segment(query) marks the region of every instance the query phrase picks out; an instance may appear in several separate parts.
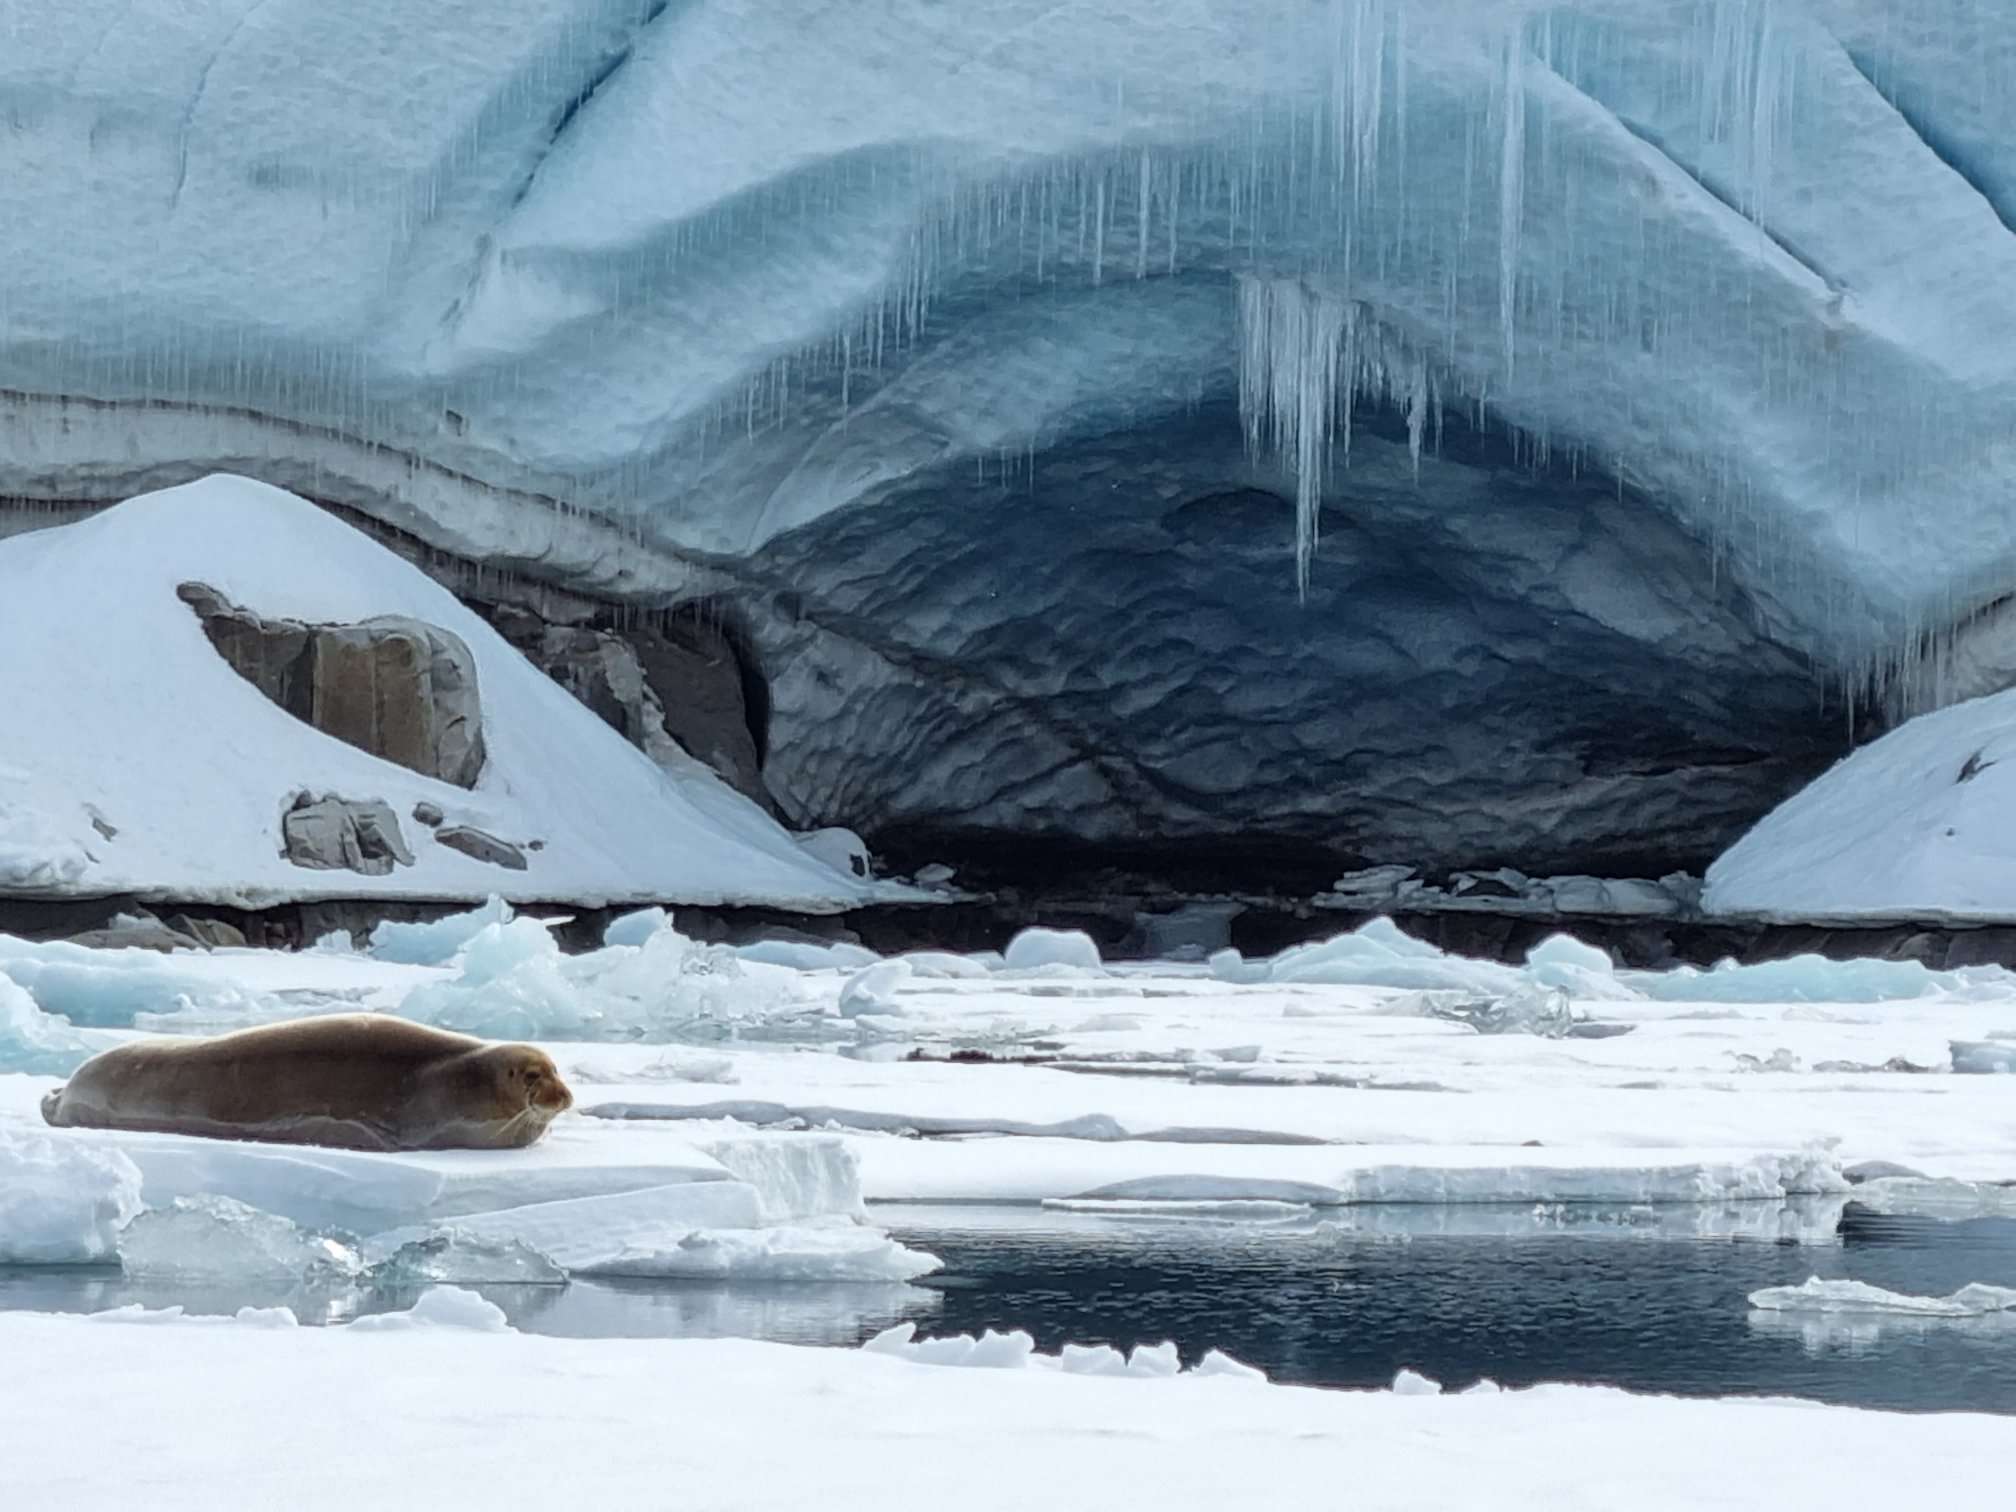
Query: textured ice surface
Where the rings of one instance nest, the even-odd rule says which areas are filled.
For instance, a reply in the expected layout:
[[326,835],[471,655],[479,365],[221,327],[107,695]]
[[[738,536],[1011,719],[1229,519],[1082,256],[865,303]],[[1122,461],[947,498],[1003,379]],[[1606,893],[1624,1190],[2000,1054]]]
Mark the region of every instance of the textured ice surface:
[[141,1209],[141,1173],[123,1153],[0,1125],[0,1264],[89,1264],[113,1260],[120,1228]]
[[165,1207],[140,1213],[125,1226],[118,1238],[118,1259],[129,1275],[178,1281],[295,1282],[310,1285],[343,1284],[357,1279],[365,1266],[352,1237],[313,1230],[228,1197],[203,1196],[177,1199]]
[[653,934],[670,926],[670,917],[663,908],[654,906],[623,914],[610,922],[605,928],[603,937],[605,946],[643,946]]
[[1840,1314],[1894,1314],[1928,1318],[1970,1318],[2016,1310],[2016,1289],[1976,1283],[1962,1287],[1946,1297],[1931,1297],[1896,1293],[1867,1283],[1851,1280],[1826,1280],[1814,1276],[1798,1287],[1769,1287],[1749,1294],[1751,1307],[1768,1311]]

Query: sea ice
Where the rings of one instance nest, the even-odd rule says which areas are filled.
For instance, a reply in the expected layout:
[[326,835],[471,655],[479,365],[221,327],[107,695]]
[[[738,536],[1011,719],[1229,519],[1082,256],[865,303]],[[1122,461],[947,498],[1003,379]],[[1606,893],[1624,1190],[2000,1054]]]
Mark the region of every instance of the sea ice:
[[1825,1280],[1813,1276],[1801,1286],[1764,1288],[1749,1294],[1751,1307],[1768,1311],[1791,1312],[1901,1314],[1931,1318],[1969,1318],[2016,1310],[2016,1289],[1977,1283],[1967,1285],[1942,1298],[1897,1293],[1863,1282],[1851,1280]]
[[142,1176],[133,1161],[120,1151],[34,1133],[21,1133],[0,1124],[0,1265],[62,1265],[103,1263],[116,1258],[119,1230],[141,1210]]
[[896,959],[869,966],[848,980],[839,995],[838,1008],[841,1017],[856,1018],[865,1015],[900,1015],[903,1010],[897,999],[900,990],[914,972],[908,960]]
[[365,1265],[351,1236],[312,1230],[229,1197],[201,1196],[177,1199],[165,1207],[141,1212],[118,1234],[118,1259],[130,1276],[183,1281],[296,1282],[308,1285],[348,1284],[360,1277]]
[[1952,1069],[1957,1074],[2016,1074],[2016,1044],[1961,1041],[1951,1041],[1950,1049]]
[[873,966],[881,959],[874,952],[847,942],[819,943],[799,940],[771,939],[736,947],[736,953],[742,960],[804,971],[832,970],[857,971]]
[[1403,1368],[1397,1374],[1390,1388],[1395,1395],[1406,1396],[1441,1396],[1444,1389],[1440,1383],[1411,1369]]

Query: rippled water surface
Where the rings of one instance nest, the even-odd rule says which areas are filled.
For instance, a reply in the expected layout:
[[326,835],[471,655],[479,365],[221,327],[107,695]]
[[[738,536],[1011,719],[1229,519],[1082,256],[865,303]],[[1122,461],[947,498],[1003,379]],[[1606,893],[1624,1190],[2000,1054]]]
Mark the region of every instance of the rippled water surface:
[[[1008,1208],[896,1207],[875,1214],[904,1241],[943,1257],[946,1269],[915,1286],[576,1282],[564,1288],[482,1288],[524,1331],[580,1336],[750,1336],[795,1343],[851,1345],[900,1320],[932,1333],[1024,1328],[1048,1351],[1068,1341],[1122,1346],[1173,1338],[1188,1359],[1217,1347],[1286,1381],[1333,1386],[1382,1386],[1404,1365],[1458,1387],[1484,1375],[1508,1385],[1572,1379],[1683,1394],[1770,1393],[1887,1408],[2016,1412],[2016,1314],[1962,1321],[1762,1313],[1747,1306],[1751,1291],[1820,1277],[1856,1279],[1899,1292],[1943,1295],[1973,1281],[2016,1287],[2016,1221],[1943,1223],[1848,1212],[1834,1237],[1800,1244],[1723,1234],[1680,1211],[1578,1209],[1539,1220],[1524,1210],[1385,1209],[1344,1222],[1281,1226],[1224,1222],[1117,1221]],[[411,1293],[305,1294],[278,1289],[131,1282],[115,1271],[0,1271],[0,1308],[90,1311],[136,1302],[212,1313],[283,1302],[314,1323],[410,1305]]]

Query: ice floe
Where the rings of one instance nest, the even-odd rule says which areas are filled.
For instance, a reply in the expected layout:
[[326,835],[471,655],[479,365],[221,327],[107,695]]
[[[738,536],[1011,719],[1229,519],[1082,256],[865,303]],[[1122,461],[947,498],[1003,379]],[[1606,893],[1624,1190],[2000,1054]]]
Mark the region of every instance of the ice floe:
[[1750,1293],[1749,1304],[1764,1311],[1842,1314],[1894,1314],[1925,1318],[1972,1318],[2016,1311],[2016,1289],[1979,1283],[1969,1284],[1942,1298],[1902,1294],[1859,1281],[1810,1278],[1803,1285],[1766,1288]]

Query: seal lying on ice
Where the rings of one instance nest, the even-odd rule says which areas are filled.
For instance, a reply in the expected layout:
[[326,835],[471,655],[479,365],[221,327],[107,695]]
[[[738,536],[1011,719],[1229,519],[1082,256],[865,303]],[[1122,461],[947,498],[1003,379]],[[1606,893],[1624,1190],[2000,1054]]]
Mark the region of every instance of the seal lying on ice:
[[380,1014],[349,1014],[305,1019],[200,1039],[154,1039],[123,1045],[95,1056],[41,1103],[45,1122],[55,1126],[134,1130],[372,1150],[525,1147],[541,1138],[552,1118],[572,1106],[573,1098],[548,1055],[526,1044],[494,1044]]

